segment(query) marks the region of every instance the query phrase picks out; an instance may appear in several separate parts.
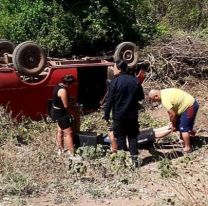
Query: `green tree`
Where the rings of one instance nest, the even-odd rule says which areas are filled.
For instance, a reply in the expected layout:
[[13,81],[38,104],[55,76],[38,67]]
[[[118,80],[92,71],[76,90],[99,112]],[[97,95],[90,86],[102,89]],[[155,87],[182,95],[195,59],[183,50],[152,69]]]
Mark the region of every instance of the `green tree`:
[[37,42],[48,49],[49,53],[54,53],[60,56],[63,55],[69,54],[70,51],[74,33],[73,34],[74,21],[72,16],[66,15],[62,7],[54,1],[50,3],[46,4],[43,0],[29,1],[21,0],[17,1],[11,0],[2,0],[0,4],[0,36],[4,38],[9,39],[17,43],[24,42],[22,41],[32,40]]
[[[65,0],[18,0],[2,0],[0,3],[0,37],[9,39],[17,43],[28,40],[33,40],[39,43],[43,46],[48,49],[50,55],[54,55],[65,56],[71,54],[83,54],[87,55],[101,53],[105,51],[113,50],[117,44],[123,41],[132,41],[141,46],[141,47],[147,44],[155,35],[157,31],[156,25],[158,20],[157,15],[156,1],[150,0],[117,0],[113,1],[109,0],[73,0],[69,1]],[[158,8],[165,4],[161,3]]]
[[113,1],[109,0],[86,0],[84,1],[71,1],[69,5],[65,4],[65,8],[76,16],[79,23],[79,28],[76,34],[76,49],[84,51],[84,49],[87,53],[91,52],[95,52],[97,48],[110,49],[114,49],[117,44],[123,41],[132,41],[142,46],[151,39],[156,30],[155,29],[155,22],[151,16],[144,12],[143,7],[140,11],[141,5],[146,7],[145,11],[149,12],[150,11],[145,4],[146,1],[142,0],[117,0]]
[[206,0],[200,0],[202,1],[194,0],[163,0],[161,1],[155,1],[155,5],[157,6],[157,13],[159,13],[160,9],[164,7],[163,12],[164,10],[162,17],[161,15],[160,21],[165,21],[172,27],[177,29],[181,29],[189,31],[193,31],[197,29],[203,29],[207,27],[208,27],[208,14],[207,10],[208,6],[208,1]]

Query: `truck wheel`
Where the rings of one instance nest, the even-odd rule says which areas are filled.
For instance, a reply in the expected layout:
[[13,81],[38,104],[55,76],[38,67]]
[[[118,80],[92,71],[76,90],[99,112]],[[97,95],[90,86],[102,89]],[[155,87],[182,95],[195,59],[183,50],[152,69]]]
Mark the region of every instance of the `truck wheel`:
[[15,46],[12,42],[5,39],[0,39],[0,57],[3,57],[5,52],[6,53],[12,54],[14,50]]
[[139,59],[139,52],[138,48],[134,43],[130,42],[123,42],[119,44],[116,48],[114,55],[114,59],[115,61],[119,60],[123,60],[126,61],[129,67],[133,67],[138,63]]
[[33,76],[37,75],[43,71],[45,67],[46,63],[46,57],[45,53],[41,47],[35,43],[31,41],[27,41],[18,45],[14,50],[12,57],[12,59],[14,66],[19,73],[23,75],[29,76]]

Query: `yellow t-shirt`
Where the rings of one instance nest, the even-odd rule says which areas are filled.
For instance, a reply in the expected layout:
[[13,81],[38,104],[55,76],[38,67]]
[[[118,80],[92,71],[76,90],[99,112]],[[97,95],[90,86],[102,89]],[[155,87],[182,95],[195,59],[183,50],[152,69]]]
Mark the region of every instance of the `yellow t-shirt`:
[[168,110],[172,109],[173,110],[179,115],[184,112],[187,108],[193,105],[195,100],[193,96],[192,96],[186,92],[182,90],[175,88],[167,88],[169,89],[165,89],[161,90],[161,101],[163,106]]

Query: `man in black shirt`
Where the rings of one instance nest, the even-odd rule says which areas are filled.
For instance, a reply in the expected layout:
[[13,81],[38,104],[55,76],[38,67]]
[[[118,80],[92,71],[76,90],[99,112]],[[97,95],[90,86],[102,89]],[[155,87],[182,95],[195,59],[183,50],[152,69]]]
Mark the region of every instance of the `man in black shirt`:
[[126,137],[128,137],[130,154],[134,163],[137,168],[138,164],[138,149],[137,136],[139,132],[138,117],[138,101],[144,100],[144,94],[143,89],[137,78],[135,76],[127,74],[127,64],[122,60],[118,60],[115,64],[113,69],[115,77],[112,81],[110,85],[106,104],[105,109],[104,119],[108,122],[111,110],[112,110],[113,122],[113,132],[116,139],[118,150],[127,150]]

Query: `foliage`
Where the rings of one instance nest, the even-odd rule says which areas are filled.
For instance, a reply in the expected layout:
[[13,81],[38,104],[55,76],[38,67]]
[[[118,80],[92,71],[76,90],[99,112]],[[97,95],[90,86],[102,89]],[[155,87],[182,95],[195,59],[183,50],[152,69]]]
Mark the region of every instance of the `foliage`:
[[0,179],[0,195],[1,193],[4,195],[16,195],[20,196],[24,195],[28,195],[39,192],[38,191],[38,187],[37,184],[32,181],[29,176],[18,172],[13,172],[15,173],[8,173]]
[[70,3],[66,1],[50,1],[38,0],[34,1],[26,0],[15,1],[9,0],[3,0],[0,4],[0,37],[9,39],[17,43],[28,40],[33,40],[38,42],[43,46],[47,48],[50,54],[62,55],[66,55],[70,52],[74,54],[79,54],[84,53],[88,55],[91,53],[102,52],[107,49],[114,49],[116,45],[122,41],[132,41],[143,45],[150,39],[155,32],[155,24],[154,19],[150,16],[146,15],[147,9],[143,12],[141,7],[145,6],[145,0],[140,0],[116,1],[88,0],[84,3],[81,1],[71,1]]
[[166,124],[168,123],[164,120],[160,119],[156,119],[152,117],[149,113],[144,112],[140,114],[139,119],[139,123],[141,128],[147,128],[151,127],[152,128],[156,128]]
[[44,124],[37,123],[39,122],[34,122],[30,119],[28,118],[24,118],[21,120],[17,121],[13,118],[12,117],[10,113],[7,113],[5,108],[4,107],[0,107],[0,117],[1,115],[0,122],[0,145],[1,145],[6,141],[10,140],[14,142],[16,144],[27,144],[38,134],[39,134],[44,131],[48,131],[48,127],[46,123],[43,121],[42,123]]
[[[110,155],[111,165],[111,170],[117,173],[118,173],[122,172],[126,170],[133,171],[133,168],[131,160],[129,157],[128,153],[124,151],[119,151],[116,153],[112,153],[114,154]],[[125,184],[125,181],[124,182]]]
[[91,114],[85,115],[81,117],[81,125],[80,130],[83,131],[95,131],[101,133],[106,133],[107,131],[108,126],[113,123],[111,123],[107,124],[105,120],[102,119],[103,114],[101,113],[104,111],[100,112],[102,111],[99,111],[95,112]]
[[171,160],[167,159],[168,158],[163,158],[159,163],[158,169],[160,170],[160,174],[162,178],[167,178],[171,177],[176,174],[174,168],[173,169]]
[[197,30],[196,36],[200,36],[199,37],[206,40],[207,42],[208,40],[208,27],[207,27],[204,29],[199,31]]
[[119,0],[113,1],[91,0],[87,0],[84,4],[80,1],[73,1],[67,4],[65,1],[65,10],[72,13],[76,17],[78,28],[77,28],[75,37],[76,45],[74,45],[74,52],[77,53],[85,52],[87,55],[98,52],[100,53],[109,50],[114,50],[115,46],[119,43],[123,41],[132,41],[140,45],[144,45],[152,36],[151,36],[155,31],[155,27],[154,18],[148,17],[145,12],[142,11],[138,5],[146,5],[144,0],[129,0],[123,1]]
[[87,168],[85,164],[82,163],[84,162],[74,162],[72,160],[69,166],[69,173],[72,175],[77,177],[78,178],[83,176],[83,174],[84,176],[87,170]]
[[180,16],[180,12],[181,13],[183,17],[180,22],[181,22],[180,26],[185,25],[185,29],[192,30],[198,27],[200,27],[204,28],[208,26],[207,22],[208,18],[206,9],[204,9],[204,7],[206,8],[207,6],[207,2],[206,0],[202,1],[196,1],[196,0],[191,2],[187,1],[183,2],[180,7],[182,8],[186,8],[185,12],[184,13],[184,9],[177,13],[178,17]]
[[76,152],[77,154],[82,156],[85,159],[95,159],[103,157],[105,154],[106,153],[102,145],[97,145],[97,147],[90,146],[80,147],[78,148]]
[[207,20],[208,20],[207,9],[208,4],[207,0],[197,1],[199,0],[185,0],[181,1],[175,0],[165,0],[161,1],[158,1],[158,3],[156,3],[158,11],[162,10],[162,14],[160,17],[160,21],[163,22],[168,22],[171,28],[172,27],[179,29],[191,31],[198,29],[199,27],[203,29],[204,28],[208,27]]
[[0,36],[15,42],[20,43],[24,41],[31,40],[39,42],[40,44],[48,49],[48,52],[56,53],[58,55],[67,55],[70,51],[71,45],[71,41],[70,36],[73,36],[73,30],[71,24],[75,22],[69,15],[65,14],[61,6],[54,1],[48,4],[44,0],[28,1],[23,0],[17,1],[7,0],[3,0],[0,4]]
[[85,2],[72,0],[73,1],[59,0],[35,0],[37,1],[25,0],[14,1],[12,0],[2,0],[0,3],[0,38],[5,38],[13,41],[17,44],[24,41],[31,40],[38,42],[47,49],[49,55],[64,56],[71,54],[81,55],[102,54],[107,51],[113,51],[118,43],[125,41],[133,41],[141,47],[146,45],[157,36],[161,37],[171,35],[174,29],[182,29],[190,31],[200,28],[206,31],[208,26],[207,1],[187,0],[183,1],[173,0],[164,0],[160,1],[148,0],[118,0],[114,1],[92,0],[85,0]]

